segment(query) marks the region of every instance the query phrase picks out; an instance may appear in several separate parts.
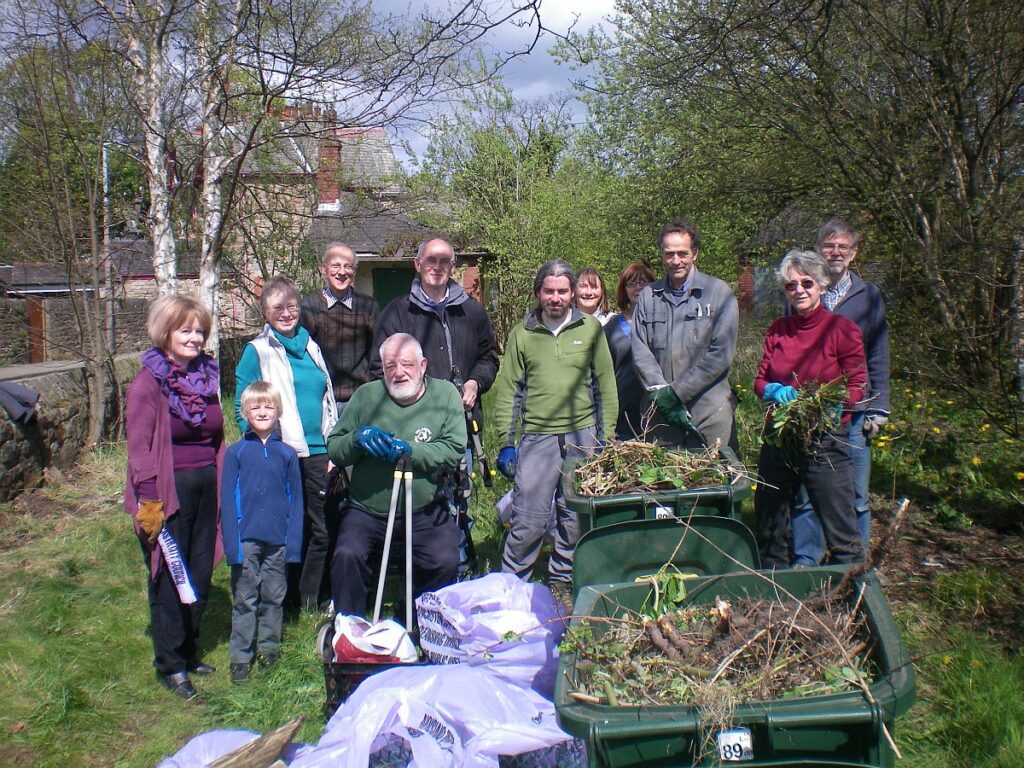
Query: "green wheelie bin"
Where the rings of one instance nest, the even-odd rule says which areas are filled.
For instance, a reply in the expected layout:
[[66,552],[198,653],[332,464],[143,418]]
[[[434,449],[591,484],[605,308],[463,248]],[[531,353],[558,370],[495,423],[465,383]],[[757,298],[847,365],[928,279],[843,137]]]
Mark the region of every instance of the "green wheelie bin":
[[579,459],[568,459],[563,468],[562,485],[563,497],[568,508],[577,514],[581,536],[592,528],[626,521],[659,519],[673,517],[689,518],[694,515],[721,516],[739,519],[741,501],[751,495],[751,482],[734,451],[724,446],[719,452],[730,479],[727,484],[686,489],[646,492],[637,491],[605,496],[585,496],[576,491],[574,483],[575,472]]
[[[577,690],[577,654],[571,651],[561,654],[554,698],[561,728],[586,742],[590,768],[746,765],[759,766],[827,766],[851,768],[893,768],[896,758],[889,741],[896,717],[907,711],[914,701],[915,681],[913,667],[876,576],[870,572],[861,578],[864,587],[860,605],[872,640],[872,660],[877,671],[867,693],[863,691],[745,703],[737,707],[726,730],[709,733],[696,705],[614,705],[581,701],[570,695]],[[692,518],[688,524],[682,520],[633,521],[593,529],[581,538],[575,557],[573,627],[589,620],[594,642],[599,642],[605,626],[599,619],[632,616],[652,597],[652,583],[635,581],[670,562],[681,572],[690,574],[684,606],[709,606],[719,597],[729,600],[758,599],[771,600],[786,592],[802,599],[841,579],[848,565],[759,572],[753,536],[740,522],[723,518]]]

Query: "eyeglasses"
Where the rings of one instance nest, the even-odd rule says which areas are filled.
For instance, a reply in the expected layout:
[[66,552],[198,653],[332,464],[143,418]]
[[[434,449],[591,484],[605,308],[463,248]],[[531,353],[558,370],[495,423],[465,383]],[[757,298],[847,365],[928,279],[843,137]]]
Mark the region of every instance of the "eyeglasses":
[[295,302],[287,305],[274,305],[269,308],[271,314],[275,316],[279,316],[286,313],[295,314],[299,312],[299,307]]
[[626,282],[626,286],[631,287],[643,287],[647,286],[650,282],[649,280],[641,279],[634,279]]
[[828,242],[822,244],[821,249],[823,251],[835,251],[844,255],[849,253],[854,249],[851,245]]
[[431,257],[426,257],[421,259],[421,263],[428,268],[439,268],[448,269],[452,267],[455,262],[451,259],[439,259]]
[[809,291],[818,285],[816,281],[810,278],[805,278],[799,281],[788,282],[784,284],[785,291],[789,293],[795,293],[800,287],[805,291]]

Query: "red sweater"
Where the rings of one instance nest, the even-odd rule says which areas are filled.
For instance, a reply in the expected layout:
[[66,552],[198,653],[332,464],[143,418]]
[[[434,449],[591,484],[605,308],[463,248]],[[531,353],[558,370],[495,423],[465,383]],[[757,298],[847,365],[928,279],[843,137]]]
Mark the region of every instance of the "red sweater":
[[[824,384],[838,380],[845,375],[849,398],[846,403],[847,409],[864,398],[866,383],[866,364],[861,333],[856,323],[844,317],[831,313],[820,305],[806,315],[783,317],[773,322],[766,333],[762,359],[754,381],[755,393],[762,398],[766,384],[774,382],[797,387],[813,382]],[[844,410],[843,423],[850,420],[849,410]]]

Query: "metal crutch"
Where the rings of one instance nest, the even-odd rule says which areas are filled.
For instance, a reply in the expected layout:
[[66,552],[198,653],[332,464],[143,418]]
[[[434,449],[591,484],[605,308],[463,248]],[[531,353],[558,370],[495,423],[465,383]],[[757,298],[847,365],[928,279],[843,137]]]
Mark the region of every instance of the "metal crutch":
[[393,474],[393,485],[387,522],[384,546],[373,614],[373,623],[376,624],[380,618],[386,575],[386,571],[389,559],[402,476],[403,461],[405,456],[399,458]]
[[412,462],[409,456],[403,455],[399,460],[397,467],[404,468],[405,496],[405,590],[406,595],[405,604],[405,627],[407,632],[412,633],[413,629],[413,574],[412,570],[413,562],[412,533],[413,501],[412,485],[413,481]]

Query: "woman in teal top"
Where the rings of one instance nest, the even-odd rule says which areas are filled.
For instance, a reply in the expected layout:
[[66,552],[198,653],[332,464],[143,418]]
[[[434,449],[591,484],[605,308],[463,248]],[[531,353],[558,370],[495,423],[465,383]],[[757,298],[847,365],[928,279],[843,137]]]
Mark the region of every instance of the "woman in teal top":
[[240,397],[245,388],[255,380],[266,380],[275,386],[282,398],[280,425],[283,441],[296,450],[300,458],[305,506],[304,553],[297,580],[291,573],[289,580],[289,601],[294,601],[296,585],[302,609],[317,611],[326,606],[328,581],[326,575],[328,540],[324,500],[320,493],[325,485],[329,468],[325,439],[337,420],[337,408],[328,371],[320,349],[299,322],[299,295],[295,284],[286,277],[276,276],[265,282],[260,304],[266,323],[263,331],[248,343],[236,368],[235,412],[240,428],[244,432],[248,426],[241,416]]

